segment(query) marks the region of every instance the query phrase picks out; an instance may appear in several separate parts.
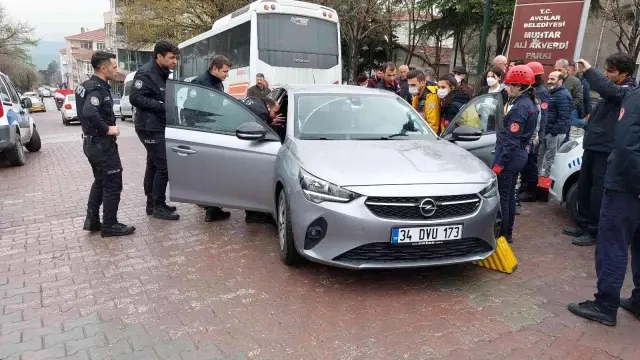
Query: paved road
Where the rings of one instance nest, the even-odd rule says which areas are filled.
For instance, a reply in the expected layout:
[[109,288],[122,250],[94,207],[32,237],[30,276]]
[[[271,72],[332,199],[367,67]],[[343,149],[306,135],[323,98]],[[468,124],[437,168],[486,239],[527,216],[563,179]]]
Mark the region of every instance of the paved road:
[[267,225],[245,225],[242,212],[234,212],[229,222],[205,224],[202,211],[193,205],[177,204],[182,219],[178,222],[161,222],[145,215],[142,182],[145,156],[129,122],[124,124],[119,142],[124,166],[124,189],[119,218],[138,227],[135,236],[105,241],[99,236],[81,231],[91,174],[81,149],[80,126],[64,126],[51,100],[48,113],[34,115],[44,142],[40,153],[27,154],[27,164],[19,168],[0,167],[0,359],[254,359],[519,359],[640,359],[640,322],[621,310],[618,327],[608,328],[579,319],[566,311],[566,302],[591,298],[595,282],[593,248],[572,247],[569,238],[559,234],[562,226],[568,222],[564,208],[557,204],[531,204],[517,220],[514,248],[521,264],[516,274],[506,275],[470,265],[415,270],[356,272],[309,264],[296,268],[287,268],[278,261],[276,232]]

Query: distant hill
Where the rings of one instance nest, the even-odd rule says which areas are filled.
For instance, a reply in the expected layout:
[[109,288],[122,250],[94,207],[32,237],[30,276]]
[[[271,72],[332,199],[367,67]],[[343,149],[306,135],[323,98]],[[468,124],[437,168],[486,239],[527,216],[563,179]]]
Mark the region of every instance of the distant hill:
[[60,63],[59,49],[64,48],[65,44],[64,42],[44,41],[40,41],[37,47],[34,48],[31,52],[32,57],[32,61],[38,70],[46,70],[50,62],[54,60]]

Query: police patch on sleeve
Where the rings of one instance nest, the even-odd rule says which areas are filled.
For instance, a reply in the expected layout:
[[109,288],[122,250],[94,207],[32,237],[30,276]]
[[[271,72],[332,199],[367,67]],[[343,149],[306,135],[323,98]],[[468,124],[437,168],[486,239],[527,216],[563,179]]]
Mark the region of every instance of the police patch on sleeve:
[[548,108],[548,104],[545,102],[544,101],[541,105],[541,108],[546,110]]
[[99,99],[97,97],[93,96],[90,99],[90,103],[95,106],[98,106],[100,103]]
[[141,89],[143,84],[141,80],[136,80],[134,84],[134,87],[137,89]]
[[510,131],[514,133],[515,133],[519,132],[520,128],[520,125],[517,123],[512,123],[510,126]]

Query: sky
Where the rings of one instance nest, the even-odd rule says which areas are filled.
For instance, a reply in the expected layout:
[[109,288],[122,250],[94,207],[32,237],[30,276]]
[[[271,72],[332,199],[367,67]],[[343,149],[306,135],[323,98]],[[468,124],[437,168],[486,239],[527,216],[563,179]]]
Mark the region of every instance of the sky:
[[35,27],[35,35],[42,40],[51,41],[64,42],[64,37],[75,34],[80,33],[81,26],[93,30],[104,27],[103,13],[109,10],[110,0],[0,0],[0,2],[5,8],[11,19],[28,21],[31,25]]

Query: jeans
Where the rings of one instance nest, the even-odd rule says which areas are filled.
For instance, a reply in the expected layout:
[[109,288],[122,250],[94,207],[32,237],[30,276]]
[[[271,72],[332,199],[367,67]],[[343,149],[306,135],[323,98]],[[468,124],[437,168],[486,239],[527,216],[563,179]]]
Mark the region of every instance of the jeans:
[[538,156],[539,176],[542,177],[549,177],[551,168],[554,162],[556,153],[562,144],[565,138],[566,134],[551,135],[553,134],[547,134],[544,139],[542,139],[540,148]]
[[615,315],[620,304],[620,294],[627,268],[629,246],[631,246],[631,265],[633,277],[634,289],[631,296],[633,300],[640,302],[640,200],[637,195],[628,193],[609,190],[605,190],[603,200],[600,221],[600,226],[597,237],[595,259],[596,264],[597,284],[596,303],[611,315]]
[[87,215],[99,216],[99,210],[101,203],[103,206],[103,222],[104,226],[111,226],[117,224],[117,215],[121,194],[123,188],[122,177],[122,167],[117,144],[114,137],[110,136],[104,136],[100,137],[84,137],[83,150],[91,166],[94,178],[91,188],[87,205]]

